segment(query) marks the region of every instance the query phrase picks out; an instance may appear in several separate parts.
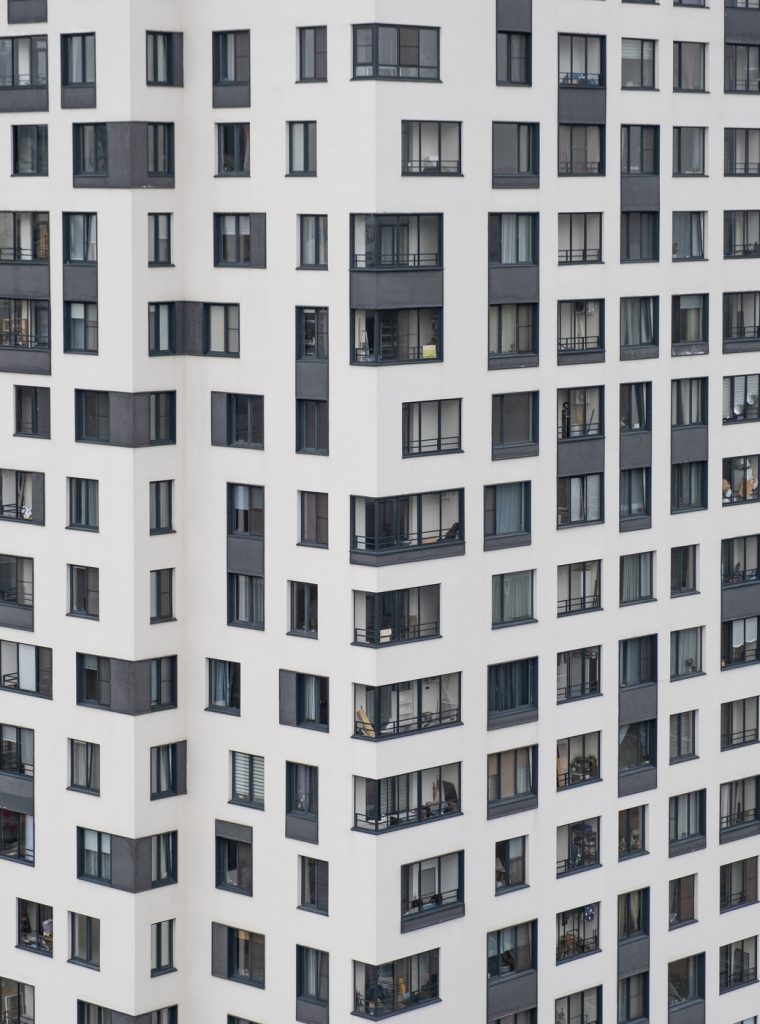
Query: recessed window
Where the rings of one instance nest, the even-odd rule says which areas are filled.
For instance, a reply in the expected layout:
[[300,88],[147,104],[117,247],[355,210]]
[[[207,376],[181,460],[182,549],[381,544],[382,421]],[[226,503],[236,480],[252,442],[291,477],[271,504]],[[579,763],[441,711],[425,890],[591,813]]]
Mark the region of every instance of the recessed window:
[[299,856],[300,880],[299,909],[309,910],[320,913],[327,914],[328,910],[329,879],[329,862],[306,856]]
[[596,473],[569,477],[558,477],[557,482],[557,526],[562,527],[599,522],[603,522],[603,474]]
[[69,505],[68,528],[97,531],[99,527],[99,482],[95,480],[78,478],[68,478],[68,489]]
[[620,384],[620,429],[621,433],[636,431],[647,432],[651,431],[651,382]]
[[174,580],[174,568],[153,570],[150,573],[150,619],[151,623],[166,621],[172,621],[174,617],[173,602]]
[[674,261],[700,259],[704,259],[705,249],[705,226],[706,214],[702,212],[674,212],[672,216],[672,255]]
[[495,842],[495,889],[497,894],[527,885],[527,854],[528,836],[520,836],[515,838]]
[[576,263],[597,263],[602,261],[602,213],[559,213],[559,237],[558,260],[560,265]]
[[673,176],[700,176],[705,174],[705,141],[706,129],[702,127],[673,127]]
[[557,703],[598,695],[600,691],[600,671],[601,649],[598,645],[557,653]]
[[69,788],[98,795],[100,794],[100,744],[79,740],[69,739]]
[[724,87],[726,93],[757,93],[760,89],[760,46],[735,43],[726,43],[724,47]]
[[558,302],[557,351],[560,356],[569,353],[604,352],[604,299],[578,299],[578,300]]
[[657,347],[659,335],[659,297],[644,297],[620,298],[620,334],[621,352],[647,346]]
[[151,977],[175,970],[174,963],[174,931],[175,921],[173,919],[151,924]]
[[756,176],[760,174],[760,128],[724,128],[724,174],[728,176]]
[[64,305],[64,351],[98,353],[98,310],[97,303],[89,302],[78,302],[66,301]]
[[601,560],[594,560],[584,562],[574,563],[557,567],[557,586],[558,590],[557,607],[558,616],[594,610],[601,608]]
[[317,123],[313,121],[305,121],[301,122],[288,122],[289,157],[288,166],[288,174],[292,176],[316,176],[317,144]]
[[99,568],[74,565],[69,565],[69,614],[95,619],[99,618]]
[[670,651],[670,678],[674,679],[702,673],[702,651],[703,627],[694,627],[671,632]]
[[213,33],[213,85],[218,86],[233,86],[250,82],[250,31],[224,31]]
[[[237,892],[243,895],[252,895],[252,843],[217,834],[216,839],[216,888]],[[217,829],[224,827],[225,823],[217,822]]]
[[79,964],[99,970],[100,966],[100,920],[83,914],[71,912],[69,916],[70,930],[70,962]]
[[[264,760],[262,756],[235,751],[231,751],[231,803],[241,804],[258,809],[264,810],[264,789],[265,769]],[[232,664],[216,662],[216,664]]]
[[693,91],[704,92],[706,88],[705,79],[705,69],[707,44],[696,42],[683,42],[675,41],[673,45],[673,91]]
[[177,743],[150,747],[150,792],[151,800],[155,799],[177,795],[180,790],[178,771],[178,763],[179,755]]
[[643,805],[619,811],[618,840],[619,860],[647,852],[645,824],[647,807]]
[[292,581],[289,583],[290,593],[290,634],[304,635],[317,638],[318,630],[318,588],[316,584],[296,582]]
[[328,493],[300,491],[299,496],[299,543],[327,548],[328,542]]
[[393,78],[402,80],[413,79],[437,80],[439,76],[439,29],[432,27],[419,27],[404,25],[368,24],[353,26],[354,78]]
[[165,480],[163,481],[150,481],[149,486],[149,500],[150,522],[149,529],[151,534],[173,532],[173,480]]
[[600,904],[597,902],[556,914],[556,962],[559,963],[584,954],[599,951]]
[[158,266],[172,266],[171,242],[172,232],[172,213],[148,213],[148,265],[153,267]]
[[327,215],[311,215],[303,214],[298,216],[300,241],[299,248],[299,269],[327,269],[328,262],[328,220]]
[[669,925],[671,929],[686,924],[696,922],[696,883],[697,877],[694,873],[683,877],[671,880],[669,884]]
[[621,262],[636,262],[657,261],[659,257],[659,213],[651,210],[646,212],[621,212]]
[[706,486],[707,466],[706,462],[689,462],[671,466],[671,512],[685,512],[707,508],[707,495]]
[[622,38],[622,72],[621,89],[655,89],[655,65],[656,41],[644,39]]
[[177,663],[176,656],[166,656],[150,660],[150,705],[151,711],[156,711],[176,707],[177,703],[176,693],[177,689]]
[[461,171],[461,122],[437,121],[401,121],[402,175],[420,174],[437,175],[452,174],[459,175]]
[[659,125],[621,125],[621,174],[625,176],[632,175],[655,175],[659,173]]
[[217,176],[250,176],[250,125],[246,123],[218,123],[217,127]]
[[317,949],[296,945],[296,995],[298,1000],[302,999],[311,1004],[327,1008],[329,1004],[329,953]]
[[329,451],[329,423],[328,402],[323,400],[307,399],[296,399],[296,443],[295,450],[301,453],[327,455]]
[[605,171],[604,151],[605,147],[605,126],[577,124],[560,124],[558,129],[559,133],[558,164],[557,174],[561,176],[595,176],[604,175]]
[[168,32],[146,31],[146,83],[150,86],[168,86],[180,84],[175,66],[175,34]]
[[215,243],[214,266],[250,266],[252,261],[251,214],[214,214],[214,237]]
[[603,87],[605,83],[605,36],[561,34],[559,36],[559,85],[569,87]]
[[492,628],[501,626],[533,621],[533,592],[534,570],[525,570],[492,576]]
[[240,307],[236,304],[204,304],[204,352],[209,355],[232,356],[238,356],[240,349]]
[[688,545],[680,547],[671,548],[671,597],[697,593],[697,553],[698,545]]
[[531,33],[508,31],[498,31],[496,37],[496,85],[531,85]]
[[61,35],[62,61],[62,86],[91,85],[95,83],[96,70],[95,61],[95,33],[83,34]]
[[537,179],[539,172],[539,123],[493,122],[492,187],[519,187],[522,183],[519,179],[528,178]]
[[259,629],[264,629],[264,577],[238,573],[228,573],[228,625]]
[[106,176],[108,169],[108,134],[107,125],[103,123],[96,124],[73,124],[73,161],[74,176]]
[[299,52],[299,69],[298,82],[320,82],[327,81],[327,27],[322,26],[318,27],[298,28]]
[[620,557],[620,605],[654,599],[654,552],[645,552]]
[[484,490],[484,536],[486,541],[491,541],[520,536],[529,541],[531,529],[531,481],[486,486]]

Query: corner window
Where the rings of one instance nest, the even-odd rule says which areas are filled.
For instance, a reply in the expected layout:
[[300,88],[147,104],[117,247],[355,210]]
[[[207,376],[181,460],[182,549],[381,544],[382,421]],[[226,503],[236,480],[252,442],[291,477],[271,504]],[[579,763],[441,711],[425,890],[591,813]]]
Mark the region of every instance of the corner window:
[[354,78],[381,78],[437,80],[439,76],[439,29],[401,25],[369,24],[353,26]]

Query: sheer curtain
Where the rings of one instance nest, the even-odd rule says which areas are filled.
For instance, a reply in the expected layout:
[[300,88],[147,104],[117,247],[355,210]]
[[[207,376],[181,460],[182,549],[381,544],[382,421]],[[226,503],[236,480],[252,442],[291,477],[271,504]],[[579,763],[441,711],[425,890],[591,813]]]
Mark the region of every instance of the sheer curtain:
[[495,526],[497,535],[504,535],[523,531],[525,527],[523,512],[523,485],[519,483],[497,485],[495,489]]
[[525,571],[503,575],[502,580],[502,594],[503,610],[502,621],[509,621],[532,617],[532,571]]

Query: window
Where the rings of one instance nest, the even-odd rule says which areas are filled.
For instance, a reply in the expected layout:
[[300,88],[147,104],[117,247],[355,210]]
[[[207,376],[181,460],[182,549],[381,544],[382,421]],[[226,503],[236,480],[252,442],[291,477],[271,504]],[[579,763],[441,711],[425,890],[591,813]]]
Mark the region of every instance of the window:
[[591,176],[604,175],[605,171],[604,151],[605,147],[604,126],[577,124],[559,124],[558,163],[557,173],[561,176]]
[[657,677],[657,634],[627,639],[619,641],[619,686],[623,687],[643,685],[656,683]]
[[685,378],[671,381],[671,427],[687,427],[707,424],[707,408],[708,382],[707,378]]
[[721,705],[721,750],[752,743],[758,742],[758,698],[754,696],[744,699],[731,701]]
[[0,215],[0,262],[47,262],[49,258],[49,214],[40,212],[20,212],[2,211]]
[[600,986],[582,991],[555,1000],[555,1019],[560,1021],[564,1020],[573,1021],[586,1021],[590,1024],[596,1024],[601,1021],[602,990]]
[[317,142],[317,123],[313,121],[305,121],[303,122],[288,122],[289,153],[288,174],[292,176],[316,176]]
[[290,591],[290,634],[304,635],[317,638],[318,632],[318,586],[314,584],[290,581],[289,585]]
[[167,392],[150,392],[149,397],[149,443],[153,445],[164,444],[174,444],[176,439],[175,391]]
[[702,673],[702,627],[696,627],[671,632],[671,650],[670,673],[671,679]]
[[309,910],[319,913],[328,914],[329,873],[329,862],[306,856],[299,856],[300,874],[300,886],[299,909]]
[[618,895],[618,941],[649,935],[649,914],[650,892],[648,887]]
[[33,607],[34,580],[33,559],[4,554],[0,554],[0,604],[18,605],[28,607]]
[[529,543],[531,527],[531,481],[486,486],[484,490],[484,535],[486,542],[508,538],[521,537]]
[[460,723],[460,698],[461,682],[460,673],[450,673],[445,675],[428,677],[375,687],[356,684],[354,688],[355,721],[354,726],[354,736],[375,739],[382,739]]
[[673,176],[701,176],[705,174],[705,139],[706,129],[701,127],[673,127]]
[[74,175],[79,176],[106,176],[108,167],[108,141],[107,124],[73,124],[73,137]]
[[602,256],[601,240],[602,234],[602,213],[559,213],[559,243],[558,260],[560,264],[601,262]]
[[681,42],[675,41],[673,45],[673,91],[699,91],[703,93],[706,89],[705,68],[707,47],[705,43],[693,42]]
[[296,993],[297,999],[304,999],[312,1003],[325,1007],[329,1006],[329,953],[303,946],[296,945],[296,962],[297,976]]
[[594,817],[559,827],[556,831],[556,871],[557,877],[573,872],[599,866],[599,845],[600,817]]
[[329,427],[328,402],[323,400],[303,399],[296,399],[296,451],[302,453],[327,455],[329,451]]
[[8,1024],[34,1024],[35,1004],[35,989],[32,985],[12,980],[4,977],[0,977],[0,997],[5,1007],[8,1007],[7,1014]]
[[231,446],[246,447],[263,447],[264,441],[264,396],[240,394],[228,394],[227,399],[227,444]]
[[162,481],[150,481],[149,486],[149,501],[150,523],[149,528],[151,534],[173,532],[173,480],[164,480]]
[[14,88],[43,87],[47,85],[48,56],[47,45],[47,35],[5,37],[0,40],[0,81],[3,87]]
[[605,37],[598,36],[574,35],[559,33],[559,86],[601,87],[605,86]]
[[173,354],[176,350],[176,330],[175,303],[149,303],[148,308],[149,321],[148,328],[149,355]]
[[329,678],[309,674],[297,673],[295,678],[296,686],[296,722],[297,726],[319,729],[327,732],[329,726]]
[[492,187],[512,187],[520,185],[519,178],[537,178],[539,171],[539,123],[493,122]]
[[594,903],[556,914],[556,963],[587,953],[599,951],[599,903]]
[[78,846],[78,856],[77,877],[111,885],[111,837],[109,833],[95,831],[90,829],[77,828]]
[[620,497],[619,502],[621,523],[651,516],[651,467],[639,467],[620,471]]
[[310,359],[327,360],[329,353],[329,312],[327,307],[296,307],[296,359],[301,360]]
[[385,78],[438,80],[439,76],[439,28],[398,25],[369,24],[353,26],[354,78]]
[[557,703],[598,695],[600,691],[600,661],[601,647],[595,646],[557,653]]
[[741,292],[737,293],[724,293],[723,300],[723,331],[724,341],[755,341],[760,339],[760,292]]
[[[172,230],[172,213],[148,213],[148,265],[153,267],[158,266],[172,266],[171,240]],[[169,303],[159,304],[152,303],[150,307],[161,306],[167,307],[174,305]]]
[[753,936],[721,946],[719,952],[719,987],[722,992],[757,981],[757,937]]
[[760,89],[760,47],[756,45],[751,45],[732,43],[726,43],[724,49],[724,87],[726,93],[757,93]]
[[654,592],[654,552],[646,552],[638,554],[620,556],[620,605],[655,599]]
[[179,794],[178,765],[178,743],[172,743],[150,748],[150,790],[151,800]]
[[165,123],[151,123],[147,125],[148,136],[147,173],[152,176],[170,176],[174,174],[174,125]]
[[487,972],[489,980],[495,979],[530,970],[536,970],[536,955],[537,921],[530,921],[488,933],[487,944]]
[[603,521],[603,474],[589,474],[584,476],[562,477],[557,478],[557,527],[568,526]]
[[760,174],[760,128],[724,128],[724,174],[728,176],[755,176]]
[[69,565],[69,605],[68,614],[99,619],[99,570],[95,568],[73,565]]
[[298,216],[300,241],[299,252],[299,269],[327,269],[328,261],[328,224],[327,215],[308,215],[304,214]]
[[[633,298],[620,298],[620,339],[622,352],[642,346],[658,346],[658,323],[659,297],[635,297]],[[649,385],[638,385],[638,387],[649,387]]]
[[85,34],[61,35],[62,61],[62,86],[94,85],[96,77],[95,44],[95,33]]
[[668,1005],[672,1006],[691,1001],[704,999],[704,953],[699,953],[668,964]]
[[502,626],[533,621],[533,569],[492,576],[492,628]]
[[0,772],[15,775],[34,776],[34,730],[8,725],[1,725],[0,730]]
[[591,732],[562,739],[557,742],[556,752],[556,785],[557,791],[584,783],[599,781],[600,732]]
[[604,389],[596,386],[586,388],[570,388],[558,389],[557,396],[558,437],[562,440],[580,438],[597,435],[604,433],[603,412],[603,401]]
[[173,831],[151,836],[152,852],[151,856],[152,864],[151,881],[152,887],[173,883],[177,881],[177,832]]
[[439,269],[442,265],[442,216],[437,214],[352,214],[351,219],[351,268],[358,269],[400,268],[407,269],[426,267]]
[[215,355],[239,355],[240,331],[240,307],[236,304],[204,304],[204,353]]
[[497,895],[508,890],[527,886],[527,850],[528,836],[521,836],[495,843],[495,889]]
[[174,919],[151,924],[151,977],[175,970],[174,963]]
[[624,176],[633,175],[640,175],[659,174],[659,125],[621,125],[621,172]]
[[760,817],[758,806],[758,786],[760,782],[760,776],[745,778],[720,785],[720,829],[722,834],[731,829],[756,822]]
[[496,85],[531,85],[531,33],[504,31],[498,31],[496,37]]
[[622,75],[621,88],[626,89],[655,89],[655,60],[656,42],[653,40],[622,38]]
[[246,123],[218,123],[217,127],[217,176],[250,176],[250,125]]
[[45,301],[7,298],[0,298],[0,349],[26,349],[49,350],[50,344],[49,303]]
[[754,258],[760,256],[760,210],[729,210],[724,212],[724,239],[723,254],[725,258]]
[[69,916],[70,930],[70,962],[72,962],[99,969],[100,965],[100,920],[82,914],[71,912]]
[[[258,809],[264,810],[264,760],[262,756],[249,754],[231,750],[231,803],[239,803]],[[239,680],[238,682],[237,706],[239,710]],[[227,663],[216,662],[213,664],[230,665],[234,663]]]
[[109,392],[76,390],[75,394],[76,430],[76,440],[94,443],[108,443],[110,435]]
[[528,658],[488,666],[488,718],[489,728],[503,724],[509,724],[509,718],[514,715],[523,716],[538,709],[538,658]]
[[670,764],[696,757],[696,729],[697,711],[686,711],[670,716]]
[[[500,805],[518,802],[521,809],[526,798],[530,798],[529,802],[534,806],[537,802],[538,785],[537,770],[537,746],[527,746],[516,749],[489,754],[487,760],[487,787],[489,816],[500,813]],[[509,808],[503,808],[505,813],[509,813]]]
[[254,486],[235,484],[227,484],[228,504],[228,534],[264,538],[264,488]]
[[703,259],[705,250],[704,240],[705,214],[701,212],[674,212],[672,216],[672,248],[673,260]]
[[78,478],[68,478],[69,513],[68,524],[69,528],[97,531],[99,527],[99,482],[95,480]]
[[659,257],[659,212],[621,212],[621,262],[635,262],[658,261]]
[[213,86],[232,86],[250,82],[250,33],[246,31],[213,32]]
[[161,86],[169,86],[182,84],[175,76],[174,34],[167,32],[146,31],[146,81],[148,85]]
[[0,813],[0,858],[12,859],[34,865],[34,816],[10,810],[3,809]]
[[[238,892],[243,895],[252,895],[252,843],[216,834],[216,888]],[[222,823],[218,823],[216,828],[220,828]]]
[[669,924],[670,930],[685,924],[696,922],[696,875],[693,874],[671,880],[669,884]]
[[286,762],[286,813],[315,818],[318,812],[318,767],[296,763]]
[[319,27],[298,28],[299,50],[299,70],[298,81],[303,82],[320,82],[327,81],[327,30],[325,26]]
[[384,832],[408,825],[430,822],[444,815],[461,811],[459,794],[460,786],[461,763],[454,763],[377,780],[354,776],[354,828],[377,833]]
[[440,400],[402,403],[402,456],[432,455],[461,451],[461,398]]
[[20,176],[48,176],[48,125],[17,125],[12,128],[13,136],[13,174]]
[[264,629],[264,577],[234,573],[228,573],[228,625],[259,629]]
[[489,265],[538,265],[538,214],[499,213],[490,213],[488,222],[489,234]]
[[758,500],[760,493],[758,489],[758,455],[747,455],[722,460],[722,504],[726,505]]
[[175,707],[177,703],[176,696],[176,656],[170,656],[152,659],[150,663],[150,706],[152,711]]
[[693,511],[707,507],[706,483],[706,472],[707,466],[705,462],[692,462],[671,466],[671,512]]
[[697,593],[697,545],[688,545],[671,549],[671,597]]
[[22,644],[3,639],[0,643],[0,688],[14,690],[46,697],[50,697],[52,693],[52,653],[51,649],[28,644]]
[[527,353],[536,353],[538,349],[538,303],[510,303],[489,306],[489,356],[517,356]]
[[[63,233],[64,259],[64,264],[97,264],[97,213],[64,213]],[[97,307],[95,311],[97,318]]]
[[758,860],[756,856],[722,865],[720,869],[720,906],[721,912],[757,902],[758,894],[757,876],[758,870]]
[[671,797],[669,801],[669,839],[671,847],[683,841],[705,838],[705,790],[700,790]]
[[438,360],[442,358],[442,309],[433,307],[373,310],[357,309],[352,311],[353,348],[350,361],[359,364],[368,364],[402,362],[413,362],[421,360]]
[[208,710],[221,711],[236,714],[240,713],[240,663],[208,658],[208,683],[209,687]]
[[626,772],[653,767],[656,763],[656,750],[657,724],[656,720],[650,720],[620,726],[618,744],[618,771],[621,775]]
[[514,448],[518,455],[520,446],[529,446],[525,454],[537,454],[538,434],[538,409],[539,397],[538,392],[522,392],[492,396],[492,449]]
[[402,175],[419,174],[441,175],[461,173],[461,122],[417,121],[401,121]]
[[100,794],[100,744],[79,740],[69,739],[69,788],[98,795]]
[[557,571],[557,585],[558,589],[557,612],[558,616],[578,612],[584,612],[601,608],[600,588],[601,584],[601,560],[594,560],[558,566]]
[[214,262],[215,266],[252,266],[252,260],[251,216],[247,214],[214,214],[214,227],[215,251]]
[[646,813],[646,805],[642,805],[619,811],[618,841],[619,859],[625,858],[647,852],[645,827]]
[[77,658],[77,703],[106,707],[110,707],[111,701],[111,659],[78,653]]
[[299,522],[300,526],[299,539],[300,544],[322,547],[328,547],[328,493],[299,491]]
[[[222,944],[217,951],[221,954],[226,953],[225,972],[222,976],[237,982],[263,988],[265,984],[265,939],[263,935],[239,929],[213,924],[212,933],[219,931]],[[217,941],[215,935],[213,941]]]
[[173,595],[174,569],[160,569],[150,571],[150,619],[151,623],[174,620],[173,605]]
[[[439,950],[435,949],[376,966],[353,961],[354,1012],[359,1016],[372,1019],[384,1017],[388,1014],[438,999],[439,961]],[[377,997],[379,992],[388,993],[382,1000]],[[404,983],[399,985],[401,978]]]
[[579,299],[579,300],[558,302],[558,329],[557,346],[558,354],[592,351],[602,351],[604,347],[604,300]]

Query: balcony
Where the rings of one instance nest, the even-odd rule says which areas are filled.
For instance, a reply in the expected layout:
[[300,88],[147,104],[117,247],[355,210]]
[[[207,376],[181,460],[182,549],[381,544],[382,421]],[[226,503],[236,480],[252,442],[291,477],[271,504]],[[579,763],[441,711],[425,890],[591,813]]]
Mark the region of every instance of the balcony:
[[557,963],[586,954],[599,951],[599,937],[598,933],[599,903],[595,903],[557,914],[557,928],[556,959]]
[[558,585],[557,615],[562,616],[601,609],[601,561],[592,561],[559,566],[557,571]]
[[408,308],[388,309],[354,308],[353,313],[353,344],[351,360],[354,365],[369,365],[436,361],[442,359],[441,308]]
[[557,877],[599,866],[599,817],[565,825],[557,829],[557,854],[556,871]]
[[0,469],[0,518],[11,521],[24,522],[40,525],[44,525],[44,474],[4,469]]
[[371,740],[382,740],[439,728],[460,723],[460,700],[461,678],[460,673],[450,673],[445,675],[429,677],[377,687],[355,685],[354,737]]
[[559,365],[585,362],[597,362],[604,361],[604,300],[576,300],[574,301],[563,301],[558,304],[558,322],[557,353]]
[[0,555],[0,625],[5,627],[31,630],[34,626],[34,618],[33,595],[34,591],[33,576],[33,559],[10,555]]
[[354,777],[354,830],[379,834],[408,826],[426,823],[449,814],[457,814],[461,812],[459,792],[460,788],[460,763],[452,763],[447,765],[375,780],[361,777]]
[[354,591],[354,644],[374,647],[439,637],[440,620],[440,587],[436,584],[427,586],[377,593]]
[[399,270],[440,269],[442,265],[442,216],[438,214],[417,215],[413,214],[393,215],[358,214],[352,216],[352,243],[351,270]]
[[723,459],[722,500],[723,505],[734,505],[757,501],[760,497],[760,489],[758,485],[758,455],[752,455]]
[[0,858],[6,858],[30,864],[34,864],[34,819],[32,815],[5,808],[0,808]]
[[464,553],[464,490],[433,492],[378,499],[351,496],[351,559],[352,564],[387,565]]
[[403,933],[463,916],[465,911],[464,902],[464,852],[456,852],[407,865],[402,866],[402,878],[401,929]]
[[[48,111],[47,35],[36,36],[13,36],[5,40],[6,47],[0,75],[0,113]],[[19,13],[16,5],[13,14]]]
[[599,763],[599,744],[600,736],[598,732],[592,732],[559,740],[557,744],[556,765],[556,782],[558,791],[570,787],[600,780]]
[[39,301],[27,299],[0,298],[0,372],[12,372],[50,374],[49,305],[47,301]]

